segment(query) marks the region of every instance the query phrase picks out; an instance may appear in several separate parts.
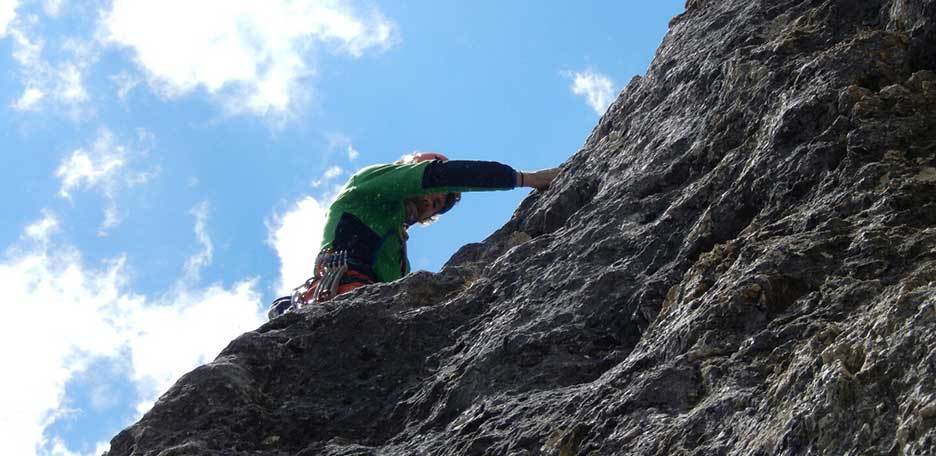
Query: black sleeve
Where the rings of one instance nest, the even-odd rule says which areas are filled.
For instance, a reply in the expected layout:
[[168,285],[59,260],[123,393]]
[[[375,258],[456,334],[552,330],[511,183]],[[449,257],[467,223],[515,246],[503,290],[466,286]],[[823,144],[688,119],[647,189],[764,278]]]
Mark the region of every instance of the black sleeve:
[[425,189],[439,187],[459,187],[501,189],[512,189],[516,187],[516,172],[512,167],[497,162],[460,160],[440,161],[436,160],[430,163],[423,174],[422,187]]

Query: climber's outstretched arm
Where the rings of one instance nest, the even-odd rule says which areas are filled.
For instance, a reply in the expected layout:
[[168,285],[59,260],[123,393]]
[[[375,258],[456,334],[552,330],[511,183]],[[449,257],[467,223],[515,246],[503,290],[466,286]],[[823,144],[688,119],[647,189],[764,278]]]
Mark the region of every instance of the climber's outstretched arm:
[[402,199],[434,193],[510,190],[519,187],[531,187],[543,191],[554,178],[559,169],[551,169],[522,173],[507,165],[491,161],[455,160],[444,161],[435,160],[414,164],[400,164],[380,165],[368,169],[366,178],[353,177],[350,185],[385,199]]
[[531,187],[541,191],[547,189],[559,172],[559,168],[551,168],[542,170],[530,172],[517,172],[517,181],[516,186],[521,187]]
[[449,161],[435,161],[429,164],[423,176],[422,187],[426,189],[451,186],[458,186],[469,187],[473,190],[488,189],[507,189],[519,187],[531,187],[541,191],[546,189],[559,172],[559,168],[553,168],[529,172],[518,171],[509,166],[497,162],[483,161],[453,160]]

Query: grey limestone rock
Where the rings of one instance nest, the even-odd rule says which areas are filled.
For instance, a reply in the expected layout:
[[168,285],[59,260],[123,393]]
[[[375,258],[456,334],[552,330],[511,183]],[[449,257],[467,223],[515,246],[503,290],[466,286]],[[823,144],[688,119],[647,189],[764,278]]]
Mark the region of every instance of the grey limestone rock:
[[234,340],[214,361],[183,376],[140,421],[114,437],[109,455],[475,455],[552,456],[589,455],[870,454],[909,455],[936,453],[936,64],[936,0],[688,0],[685,12],[675,18],[646,75],[631,80],[548,191],[529,195],[506,225],[481,243],[465,246],[437,273],[418,272],[393,283],[370,286],[299,314],[288,314]]

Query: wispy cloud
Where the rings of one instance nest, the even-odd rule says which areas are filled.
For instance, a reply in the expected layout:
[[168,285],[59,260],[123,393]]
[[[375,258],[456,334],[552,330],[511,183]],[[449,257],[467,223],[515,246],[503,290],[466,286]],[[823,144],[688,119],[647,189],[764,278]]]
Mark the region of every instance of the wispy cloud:
[[61,163],[56,172],[56,176],[61,179],[61,188],[59,193],[62,197],[70,198],[71,191],[97,188],[107,193],[112,192],[117,180],[119,171],[126,165],[126,147],[115,143],[113,136],[108,130],[102,130],[90,151],[82,148],[73,151],[70,156]]
[[195,229],[195,234],[201,248],[198,253],[189,258],[186,264],[184,280],[188,283],[197,283],[200,277],[200,271],[211,263],[213,256],[213,244],[207,233],[205,225],[208,214],[208,206],[206,202],[202,202],[189,212],[196,218]]
[[44,98],[45,94],[39,89],[35,87],[27,87],[22,94],[19,99],[12,104],[15,109],[21,111],[29,111],[35,109],[40,101]]
[[[324,46],[356,58],[371,49],[387,49],[396,39],[395,24],[376,10],[361,14],[349,1],[277,0],[258,2],[243,0],[211,0],[195,2],[172,0],[157,2],[146,0],[115,0],[111,8],[105,12],[102,25],[103,34],[109,42],[132,48],[137,62],[150,75],[150,84],[169,97],[188,93],[200,88],[229,101],[227,106],[232,112],[281,113],[288,111],[296,100],[305,96],[300,81],[316,74],[311,55]],[[173,33],[162,33],[170,28]]]
[[195,218],[194,233],[201,249],[187,260],[183,275],[171,291],[147,304],[135,307],[127,319],[136,336],[129,340],[134,376],[142,399],[137,406],[137,412],[141,415],[151,408],[158,395],[163,392],[183,373],[198,365],[208,362],[234,337],[259,325],[263,320],[261,312],[263,306],[256,278],[240,280],[227,289],[219,283],[204,287],[200,286],[200,271],[212,263],[213,255],[213,243],[208,232],[208,203],[201,203],[190,211]]
[[52,233],[56,231],[59,225],[58,219],[50,212],[46,211],[41,219],[29,225],[25,228],[24,233],[29,239],[40,242],[47,242]]
[[8,25],[13,21],[16,16],[16,10],[19,5],[19,0],[0,0],[0,37],[3,37],[7,32]]
[[330,133],[326,135],[328,143],[328,148],[329,152],[342,152],[347,155],[348,160],[353,161],[357,159],[360,155],[360,152],[354,147],[352,139],[348,136],[340,133]]
[[337,166],[332,166],[323,174],[323,178],[328,179],[332,179],[337,177],[341,175],[344,171],[341,167]]
[[10,106],[20,111],[40,111],[44,104],[53,104],[66,108],[66,113],[76,120],[83,120],[91,109],[86,103],[91,99],[84,83],[87,71],[98,60],[94,46],[89,42],[84,42],[73,39],[64,40],[60,49],[65,57],[57,62],[52,62],[44,58],[46,43],[31,30],[38,20],[34,15],[27,20],[15,20],[9,28],[9,33],[14,43],[13,58],[19,64],[20,78],[24,91]]
[[360,155],[359,151],[354,148],[352,144],[348,144],[346,149],[348,156],[349,160],[356,160],[359,156]]
[[322,185],[327,183],[342,175],[344,171],[341,167],[337,166],[332,166],[326,170],[320,178],[312,182],[311,186],[318,189]]
[[134,76],[125,71],[123,71],[109,78],[117,85],[117,90],[118,96],[121,100],[126,99],[127,95],[143,81],[138,77]]
[[603,115],[613,101],[614,93],[614,84],[610,78],[600,73],[589,71],[579,72],[570,73],[569,76],[573,81],[571,88],[574,94],[584,97],[590,107],[599,115]]
[[[120,212],[117,206],[117,199],[119,192],[145,183],[154,175],[155,171],[144,172],[132,170],[127,165],[136,155],[144,154],[140,151],[133,151],[126,146],[118,143],[111,132],[105,128],[98,132],[98,137],[90,148],[78,148],[60,163],[55,175],[61,180],[59,195],[68,200],[73,192],[85,190],[99,192],[106,198],[105,219],[101,226],[101,235],[106,234],[106,230],[120,223]],[[142,142],[149,137],[144,131]]]
[[[139,415],[181,375],[196,366],[211,360],[233,337],[261,323],[260,302],[256,279],[239,280],[229,288],[218,284],[206,286],[180,281],[184,285],[158,296],[145,296],[130,289],[126,279],[130,274],[126,258],[121,256],[97,266],[85,265],[78,249],[55,241],[59,220],[47,211],[42,218],[24,228],[23,243],[9,246],[0,258],[0,285],[8,302],[15,303],[17,311],[30,311],[41,324],[43,334],[52,334],[56,337],[38,337],[36,325],[12,325],[0,332],[0,357],[17,367],[17,374],[0,376],[0,400],[3,426],[0,430],[0,454],[71,454],[58,436],[48,434],[50,426],[78,411],[71,409],[66,385],[92,365],[108,364],[128,366],[124,373],[137,389]],[[203,216],[196,214],[195,237],[207,237]]]
[[48,15],[54,17],[58,16],[62,11],[65,0],[43,0],[43,11]]

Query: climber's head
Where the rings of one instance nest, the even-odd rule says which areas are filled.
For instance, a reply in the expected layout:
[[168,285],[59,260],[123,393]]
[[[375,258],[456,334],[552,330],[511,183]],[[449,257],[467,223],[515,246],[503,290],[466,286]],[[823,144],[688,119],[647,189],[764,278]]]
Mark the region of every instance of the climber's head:
[[411,153],[403,156],[395,164],[406,164],[417,163],[425,161],[433,160],[448,161],[448,159],[445,155],[435,152],[419,151],[415,151]]
[[435,194],[430,194],[408,199],[405,202],[407,213],[407,219],[412,223],[419,223],[425,225],[434,222],[441,213],[447,209],[448,202],[447,201],[450,194],[437,193]]
[[[447,212],[460,200],[461,195],[457,192],[441,193],[430,194],[408,199],[405,202],[408,223],[418,223],[424,225],[430,224],[436,220],[438,216]],[[433,152],[415,152],[404,156],[395,163],[400,164],[410,164],[433,160],[448,161],[448,158],[442,154]]]
[[405,200],[404,203],[406,209],[407,223],[410,225],[417,223],[424,225],[428,225],[436,221],[439,215],[443,214],[451,209],[460,200],[460,193],[453,192],[451,193],[437,193],[419,196]]

